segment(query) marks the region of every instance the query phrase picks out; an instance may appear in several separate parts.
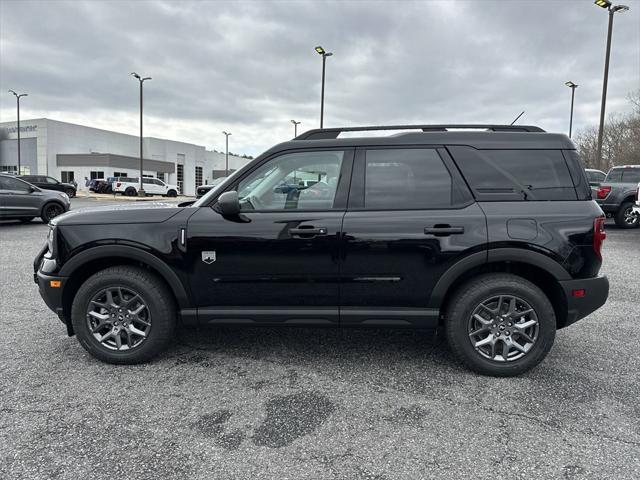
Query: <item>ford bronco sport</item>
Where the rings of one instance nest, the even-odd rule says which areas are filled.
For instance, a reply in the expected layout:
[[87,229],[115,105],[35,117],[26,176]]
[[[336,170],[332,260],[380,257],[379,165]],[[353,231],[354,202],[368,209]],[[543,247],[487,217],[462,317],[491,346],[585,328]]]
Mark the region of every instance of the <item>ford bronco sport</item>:
[[[35,279],[44,300],[88,352],[107,363],[146,362],[170,344],[177,324],[372,327],[401,327],[443,330],[455,354],[477,373],[508,377],[527,371],[543,360],[552,346],[556,333],[604,305],[608,295],[608,279],[599,275],[604,234],[604,213],[592,198],[588,181],[572,142],[564,135],[546,133],[538,127],[477,125],[453,126],[417,126],[314,129],[267,151],[193,204],[143,206],[126,210],[110,208],[65,214],[52,220],[47,243],[34,261]],[[392,136],[342,138],[346,132],[401,130]]]

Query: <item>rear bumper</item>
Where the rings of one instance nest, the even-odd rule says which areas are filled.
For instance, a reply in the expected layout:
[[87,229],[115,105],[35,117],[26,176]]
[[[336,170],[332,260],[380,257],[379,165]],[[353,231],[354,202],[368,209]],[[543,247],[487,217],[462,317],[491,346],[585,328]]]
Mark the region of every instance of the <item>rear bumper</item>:
[[[567,301],[567,320],[563,327],[570,325],[587,316],[605,304],[608,297],[609,289],[609,282],[607,276],[599,276],[594,278],[564,281],[560,282],[565,294]],[[579,290],[584,290],[584,296],[574,296]]]

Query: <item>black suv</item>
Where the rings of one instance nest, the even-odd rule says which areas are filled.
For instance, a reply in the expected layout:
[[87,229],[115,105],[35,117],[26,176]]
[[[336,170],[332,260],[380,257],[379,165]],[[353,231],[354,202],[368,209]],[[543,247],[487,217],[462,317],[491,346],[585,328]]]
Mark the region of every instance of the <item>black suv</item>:
[[[454,352],[473,370],[485,374],[511,377],[540,363],[553,345],[556,329],[567,327],[602,306],[608,297],[608,278],[599,275],[605,216],[591,196],[589,184],[572,142],[564,135],[546,133],[535,126],[466,126],[373,127],[313,130],[270,149],[198,201],[175,206],[147,204],[124,210],[118,207],[68,213],[51,221],[47,243],[33,263],[42,298],[93,356],[111,363],[136,363],[150,360],[172,341],[176,324],[374,327],[443,329]],[[393,136],[338,138],[342,133],[367,130],[401,130]]]
[[18,177],[42,189],[49,190],[54,190],[65,193],[70,199],[76,196],[76,188],[73,184],[61,182],[54,178],[49,176],[37,175],[23,175]]

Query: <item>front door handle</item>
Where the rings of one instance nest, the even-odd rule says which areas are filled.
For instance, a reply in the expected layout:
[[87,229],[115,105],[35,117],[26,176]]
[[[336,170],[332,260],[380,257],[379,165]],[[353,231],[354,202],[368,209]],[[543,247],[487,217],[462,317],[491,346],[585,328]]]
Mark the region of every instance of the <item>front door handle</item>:
[[320,227],[316,228],[311,226],[308,227],[292,228],[288,230],[292,237],[310,238],[314,237],[318,235],[327,235],[327,227]]
[[453,226],[446,224],[444,225],[435,225],[432,227],[424,227],[424,234],[431,234],[435,236],[448,236],[454,234],[464,234],[464,226]]

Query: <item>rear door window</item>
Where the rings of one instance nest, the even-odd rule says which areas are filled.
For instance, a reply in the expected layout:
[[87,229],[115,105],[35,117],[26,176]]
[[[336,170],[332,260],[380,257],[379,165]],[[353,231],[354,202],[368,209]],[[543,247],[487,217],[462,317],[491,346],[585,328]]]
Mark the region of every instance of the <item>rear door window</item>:
[[435,149],[373,149],[366,152],[364,208],[377,210],[398,209],[421,209],[450,208],[452,204],[452,177]]
[[622,179],[622,169],[613,169],[611,170],[610,170],[605,180],[605,182],[620,182]]
[[640,169],[630,168],[628,169],[623,169],[622,176],[622,182],[629,183],[635,183],[640,182]]
[[469,185],[473,190],[478,200],[485,201],[501,201],[528,200],[532,201],[565,200],[576,200],[577,196],[572,178],[561,150],[479,150],[469,147],[449,147],[452,155]]

